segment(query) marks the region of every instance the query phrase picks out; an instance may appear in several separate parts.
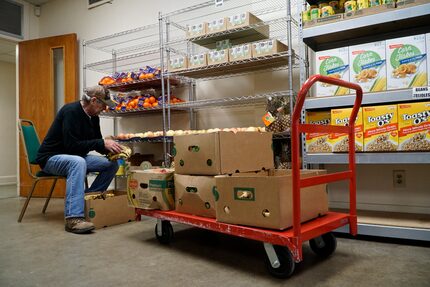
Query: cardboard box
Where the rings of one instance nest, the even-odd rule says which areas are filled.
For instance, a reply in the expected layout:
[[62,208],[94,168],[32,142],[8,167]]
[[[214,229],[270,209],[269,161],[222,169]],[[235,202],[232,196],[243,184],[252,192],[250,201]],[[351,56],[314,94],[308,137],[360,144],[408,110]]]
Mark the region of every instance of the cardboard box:
[[192,38],[194,38],[206,35],[207,31],[208,24],[207,22],[203,22],[203,23],[194,24],[190,25],[187,25],[186,37],[189,39]]
[[[217,221],[228,223],[275,229],[281,230],[292,226],[293,222],[292,199],[292,179],[291,170],[276,170],[272,176],[267,173],[256,174],[254,173],[216,176],[216,184],[219,195],[219,199],[217,202]],[[307,221],[327,213],[328,209],[328,202],[326,190],[326,184],[305,188],[301,190],[301,222]],[[318,175],[327,173],[323,170],[303,170],[302,177],[306,177]]]
[[430,2],[427,0],[397,0],[396,6],[401,9],[402,8],[407,8],[413,6],[425,4],[427,4]]
[[279,41],[274,39],[270,39],[252,43],[252,57],[257,57],[270,55],[283,52],[288,50],[288,46]]
[[361,9],[344,13],[344,19],[347,20],[355,18],[360,17],[377,14],[389,11],[396,8],[395,3],[390,3],[392,4],[383,4],[363,9]]
[[214,133],[174,136],[175,173],[179,174],[200,175],[206,175],[229,174],[237,172],[257,171],[264,169],[269,169],[274,167],[274,163],[272,145],[272,133],[266,132],[227,132],[222,131]]
[[195,176],[175,174],[175,201],[176,211],[210,218],[216,218],[216,201],[218,194],[216,190],[215,176]]
[[242,60],[249,59],[252,57],[252,51],[251,44],[241,44],[243,45],[239,45],[235,46],[230,49],[229,50],[229,58],[230,62]]
[[206,53],[201,53],[199,54],[193,55],[189,57],[188,62],[188,67],[189,69],[194,68],[204,67],[207,66],[207,57]]
[[186,57],[177,57],[179,58],[171,59],[169,61],[168,71],[171,72],[184,70],[188,68],[188,58]]
[[227,17],[227,30],[243,27],[262,22],[262,20],[257,17],[256,16],[249,12],[243,12],[238,14]]
[[216,42],[215,46],[218,51],[220,50],[229,49],[232,47],[232,44],[230,40],[228,39],[223,39],[225,40],[217,41]]
[[396,151],[398,146],[398,128],[397,105],[388,105],[384,106],[363,107],[364,143],[364,151],[368,152],[379,151]]
[[349,46],[350,76],[351,82],[359,84],[362,88],[364,92],[377,92],[386,90],[386,84],[387,80],[386,76],[387,72],[386,70],[385,41],[380,41],[371,43],[353,46]]
[[334,15],[316,19],[311,20],[303,22],[304,28],[307,28],[315,26],[327,24],[331,23],[338,22],[342,21],[344,18],[344,14],[342,13],[338,14],[336,14]]
[[[306,148],[308,153],[328,153],[332,152],[332,146],[330,141],[330,137],[329,133],[306,133]],[[330,111],[319,111],[315,112],[311,111],[307,111],[306,114],[305,120],[307,124],[330,125],[331,123],[331,115]]]
[[[344,47],[335,49],[317,52],[315,57],[316,61],[315,66],[316,71],[313,73],[336,78],[344,80],[349,82],[349,58],[348,47]],[[318,82],[316,85],[316,97],[344,95],[349,94],[349,89],[329,84]]]
[[210,50],[208,53],[208,65],[212,65],[226,63],[229,61],[228,49],[225,49],[221,50]]
[[208,22],[207,29],[207,34],[212,34],[214,33],[226,31],[227,27],[227,18],[219,18]]
[[[348,135],[344,133],[331,133],[329,137],[330,137],[330,142],[332,146],[333,152],[348,152],[349,148],[348,143],[349,145]],[[349,125],[349,119],[353,108],[348,108],[344,109],[331,109],[331,124],[337,126],[345,126]],[[355,151],[363,151],[363,126],[362,109],[360,108],[358,112],[357,117],[355,123]]]
[[425,34],[420,34],[422,35],[411,36],[387,40],[386,43],[387,69],[387,90],[409,88],[414,87],[427,86],[427,64],[426,49]]
[[398,104],[399,145],[399,150],[406,151],[430,151],[430,102],[415,102],[417,103]]
[[127,187],[127,196],[129,205],[135,207],[145,209],[149,209],[174,210],[174,169],[167,169],[155,168],[157,169],[138,170],[131,172],[128,178]]
[[104,200],[100,195],[100,193],[96,193],[86,194],[85,205],[85,217],[87,221],[92,222],[97,229],[100,228],[111,226],[128,222],[135,220],[135,213],[134,208],[128,206],[127,201],[127,192],[123,191],[114,191],[113,194],[115,196],[109,196],[109,192]]

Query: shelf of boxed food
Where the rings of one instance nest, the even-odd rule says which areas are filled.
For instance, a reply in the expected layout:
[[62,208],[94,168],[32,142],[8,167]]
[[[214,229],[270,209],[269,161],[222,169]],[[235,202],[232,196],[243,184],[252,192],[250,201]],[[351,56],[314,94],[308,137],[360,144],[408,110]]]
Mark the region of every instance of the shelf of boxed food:
[[[350,44],[356,44],[392,38],[392,35],[401,36],[408,36],[414,34],[424,33],[428,32],[430,20],[430,2],[422,0],[412,0],[410,5],[400,5],[396,8],[391,4],[363,9],[343,14],[336,14],[331,17],[339,17],[331,22],[329,17],[324,18],[320,18],[320,23],[310,26],[306,24],[303,30],[303,41],[311,48],[316,51],[340,47]],[[345,15],[340,17],[337,15]]]
[[210,49],[215,49],[219,47],[216,44],[228,39],[230,45],[238,45],[276,37],[279,36],[284,36],[287,30],[287,26],[286,24],[287,18],[284,17],[271,20],[258,22],[254,24],[242,26],[233,27],[227,30],[226,28],[220,29],[197,36],[179,39],[175,39],[175,41],[167,43],[167,45],[176,44],[180,43],[181,40],[193,43]]
[[276,92],[264,94],[259,94],[250,96],[232,97],[215,99],[211,99],[199,100],[187,102],[179,103],[170,105],[170,110],[182,110],[191,108],[195,109],[204,108],[229,107],[249,105],[262,104],[266,103],[268,97],[283,97],[293,95],[293,91],[279,91],[281,92]]
[[143,67],[146,67],[147,65],[160,67],[160,62],[159,49],[154,49],[143,52],[127,55],[110,59],[92,63],[87,64],[84,68],[105,74],[110,74],[114,72],[121,73],[127,73],[131,71],[136,71]]
[[[229,62],[227,55],[225,60],[219,63],[193,68],[186,68],[179,70],[171,71],[170,74],[176,76],[181,76],[198,79],[201,79],[213,77],[230,76],[239,73],[249,72],[264,69],[280,67],[288,67],[288,59],[289,55],[288,51],[268,55],[232,61]],[[299,64],[294,64],[294,62],[298,62],[297,56],[292,52],[292,59],[295,68]]]
[[[362,101],[362,105],[378,104],[403,102],[407,102],[420,101],[421,99],[413,98],[413,93],[412,89],[405,89],[403,90],[395,90],[378,92],[370,93],[364,93]],[[306,110],[317,109],[321,109],[333,107],[342,107],[353,106],[356,97],[355,93],[350,95],[340,96],[315,97],[311,97],[306,99],[304,106]]]
[[[356,153],[356,164],[430,164],[430,152],[392,152],[390,153]],[[313,164],[348,164],[348,154],[334,153],[308,153],[306,156],[306,163]]]
[[156,24],[148,25],[132,29],[109,35],[86,41],[85,41],[84,45],[91,48],[109,53],[111,54],[113,51],[118,55],[145,50],[151,49],[155,49],[159,47],[159,37],[158,33],[159,29],[159,23]]

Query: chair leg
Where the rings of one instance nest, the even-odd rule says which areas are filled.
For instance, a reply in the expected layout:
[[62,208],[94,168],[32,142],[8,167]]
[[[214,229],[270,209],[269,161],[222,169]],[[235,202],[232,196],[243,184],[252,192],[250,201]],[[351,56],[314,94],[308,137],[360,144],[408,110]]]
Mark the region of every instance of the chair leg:
[[37,178],[33,183],[32,188],[30,192],[27,197],[27,198],[21,211],[18,221],[19,223],[21,222],[23,217],[25,213],[29,202],[35,189],[36,185],[39,180]]
[[54,179],[54,181],[51,187],[47,200],[46,200],[42,211],[43,215],[45,212],[51,197],[57,181],[57,179]]

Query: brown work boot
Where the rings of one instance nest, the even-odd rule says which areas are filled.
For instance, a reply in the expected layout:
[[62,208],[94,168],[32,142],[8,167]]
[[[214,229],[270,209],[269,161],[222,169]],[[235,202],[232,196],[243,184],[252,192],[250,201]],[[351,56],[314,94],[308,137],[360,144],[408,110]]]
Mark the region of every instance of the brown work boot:
[[66,218],[65,229],[66,231],[78,234],[81,234],[88,233],[95,228],[93,223],[85,221],[85,219],[80,217],[75,217],[77,218]]

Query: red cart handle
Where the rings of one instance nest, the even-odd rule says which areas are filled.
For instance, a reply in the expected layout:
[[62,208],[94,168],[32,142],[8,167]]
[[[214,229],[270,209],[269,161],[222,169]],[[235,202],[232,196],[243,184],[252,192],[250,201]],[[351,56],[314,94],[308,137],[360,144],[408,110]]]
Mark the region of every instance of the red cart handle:
[[[306,187],[342,180],[349,179],[350,199],[350,232],[355,235],[357,231],[356,222],[356,205],[355,148],[355,135],[354,130],[355,122],[359,109],[361,105],[363,92],[360,86],[356,84],[335,78],[319,75],[313,75],[304,83],[298,94],[292,117],[292,132],[291,136],[292,158],[293,192],[293,222],[294,236],[297,246],[301,246],[300,189]],[[312,132],[339,133],[347,133],[349,141],[349,170],[341,172],[311,177],[300,179],[300,163],[299,159],[300,149],[300,133],[309,133]],[[306,96],[311,87],[316,82],[322,82],[343,87],[352,89],[356,91],[356,96],[354,106],[352,110],[348,126],[327,126],[311,124],[301,124],[300,121],[302,110]],[[298,251],[301,252],[301,247]]]

